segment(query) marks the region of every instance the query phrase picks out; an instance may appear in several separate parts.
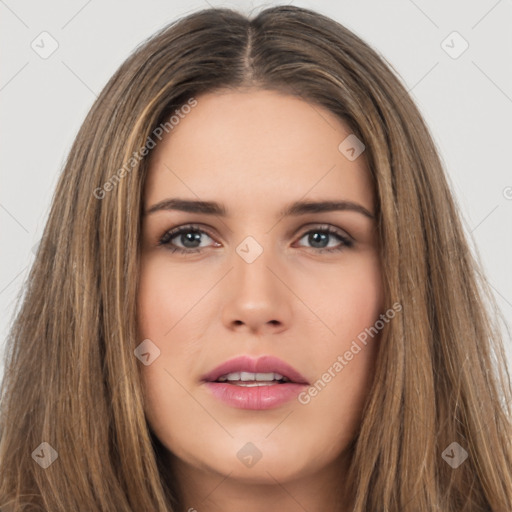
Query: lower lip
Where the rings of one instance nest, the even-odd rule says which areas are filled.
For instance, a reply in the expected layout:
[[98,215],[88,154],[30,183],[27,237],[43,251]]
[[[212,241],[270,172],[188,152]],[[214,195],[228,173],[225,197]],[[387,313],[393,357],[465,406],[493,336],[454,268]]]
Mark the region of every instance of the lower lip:
[[288,383],[249,387],[223,383],[221,382],[205,382],[206,386],[216,398],[228,405],[233,407],[242,409],[263,410],[274,408],[279,406],[296,398],[298,394],[308,385],[295,383]]

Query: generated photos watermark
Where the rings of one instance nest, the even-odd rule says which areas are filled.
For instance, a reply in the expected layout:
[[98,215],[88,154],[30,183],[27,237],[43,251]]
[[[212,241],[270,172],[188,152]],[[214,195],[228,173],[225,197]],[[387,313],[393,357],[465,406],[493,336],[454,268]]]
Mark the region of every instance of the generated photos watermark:
[[94,197],[101,200],[105,197],[107,192],[112,191],[124,177],[133,170],[157,143],[154,139],[162,140],[164,133],[168,133],[176,127],[179,123],[199,102],[192,96],[187,102],[174,112],[165,123],[161,123],[158,127],[154,129],[152,133],[146,140],[145,144],[139,150],[134,152],[128,161],[120,168],[100,187],[95,188],[93,192]]
[[[378,320],[370,327],[358,334],[357,340],[353,340],[349,349],[342,355],[338,355],[337,359],[333,363],[322,375],[318,380],[304,391],[299,394],[297,398],[300,404],[305,405],[309,404],[314,397],[318,395],[336,375],[342,371],[349,363],[367,344],[369,335],[372,338],[380,332],[389,321],[395,317],[396,313],[402,311],[402,304],[395,302],[392,307],[388,309],[385,313],[381,314]],[[357,341],[358,341],[364,346],[362,348]]]

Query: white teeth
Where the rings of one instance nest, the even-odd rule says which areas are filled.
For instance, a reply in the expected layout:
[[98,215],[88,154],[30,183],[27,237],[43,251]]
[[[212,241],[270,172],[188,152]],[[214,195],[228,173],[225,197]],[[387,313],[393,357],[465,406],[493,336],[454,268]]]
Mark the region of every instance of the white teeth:
[[222,376],[217,379],[219,381],[240,381],[244,382],[249,381],[259,381],[270,382],[278,380],[282,380],[284,377],[280,374],[272,372],[266,373],[257,373],[247,372],[241,371],[243,372],[235,372],[227,374]]

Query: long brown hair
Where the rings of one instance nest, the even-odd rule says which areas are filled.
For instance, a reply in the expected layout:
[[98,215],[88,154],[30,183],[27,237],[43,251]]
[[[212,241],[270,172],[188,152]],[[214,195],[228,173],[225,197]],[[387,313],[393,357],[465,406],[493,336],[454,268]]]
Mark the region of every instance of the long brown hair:
[[[170,133],[174,112],[200,99],[201,94],[222,89],[259,88],[289,93],[333,111],[366,146],[366,156],[376,190],[380,252],[386,304],[401,303],[403,312],[383,329],[373,385],[353,447],[351,470],[342,484],[354,497],[354,512],[512,511],[511,386],[505,362],[499,312],[476,257],[470,250],[437,150],[420,114],[390,65],[350,30],[317,12],[288,5],[265,9],[252,19],[230,9],[203,9],[169,25],[139,46],[109,81],[88,114],[71,149],[54,196],[47,224],[9,336],[4,361],[0,424],[0,504],[2,510],[101,511],[179,511],[181,505],[171,472],[164,464],[162,448],[146,423],[139,361],[133,354],[138,341],[135,322],[142,194],[148,166],[147,150],[161,126]],[[448,459],[466,452],[468,458],[456,468]]]

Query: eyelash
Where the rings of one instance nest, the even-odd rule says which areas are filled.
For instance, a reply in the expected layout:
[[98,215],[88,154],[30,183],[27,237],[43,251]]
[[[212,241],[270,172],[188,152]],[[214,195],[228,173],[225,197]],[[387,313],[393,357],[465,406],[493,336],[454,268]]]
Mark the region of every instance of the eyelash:
[[[158,246],[165,246],[165,248],[173,253],[190,254],[200,252],[205,248],[184,249],[179,247],[171,246],[170,241],[179,235],[190,232],[206,234],[208,237],[213,238],[208,232],[200,228],[199,226],[191,224],[192,225],[187,225],[167,231],[158,242]],[[347,237],[341,235],[339,231],[327,225],[322,225],[305,232],[300,236],[299,240],[311,233],[326,233],[335,236],[342,243],[340,246],[333,248],[324,248],[316,249],[316,252],[325,253],[332,253],[341,251],[347,248],[351,248],[355,243]]]

